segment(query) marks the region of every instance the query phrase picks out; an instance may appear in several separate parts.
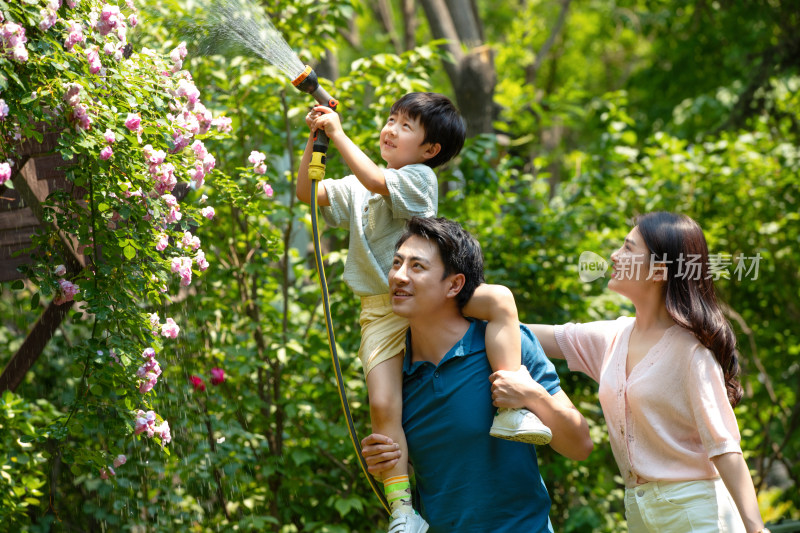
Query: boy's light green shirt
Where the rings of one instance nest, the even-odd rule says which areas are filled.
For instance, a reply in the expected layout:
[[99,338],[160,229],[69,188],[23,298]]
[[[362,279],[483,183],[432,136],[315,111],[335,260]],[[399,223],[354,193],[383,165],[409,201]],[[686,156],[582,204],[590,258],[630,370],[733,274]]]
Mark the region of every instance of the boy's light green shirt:
[[397,169],[383,169],[389,195],[372,194],[352,175],[339,179],[327,179],[323,181],[331,205],[320,208],[327,225],[350,229],[348,253],[344,271],[344,280],[357,296],[365,296],[389,293],[387,277],[394,255],[396,242],[404,231],[407,221],[414,216],[428,217],[436,215],[438,208],[438,186],[435,174],[431,168],[422,164],[413,164]]

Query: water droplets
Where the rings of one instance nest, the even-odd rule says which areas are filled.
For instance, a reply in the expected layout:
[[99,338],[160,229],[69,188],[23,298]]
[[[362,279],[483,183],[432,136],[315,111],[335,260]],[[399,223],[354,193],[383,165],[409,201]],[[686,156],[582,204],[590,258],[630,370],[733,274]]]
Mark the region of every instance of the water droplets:
[[261,7],[244,0],[216,0],[210,10],[207,29],[213,41],[228,41],[239,45],[251,51],[275,66],[290,78],[294,79],[302,73],[305,66],[286,42]]

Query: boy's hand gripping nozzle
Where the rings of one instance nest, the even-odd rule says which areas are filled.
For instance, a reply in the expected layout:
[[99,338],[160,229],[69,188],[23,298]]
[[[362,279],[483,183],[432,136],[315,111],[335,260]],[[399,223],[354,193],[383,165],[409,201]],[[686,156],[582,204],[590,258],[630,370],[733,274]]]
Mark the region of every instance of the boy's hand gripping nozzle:
[[[305,92],[313,96],[320,105],[335,109],[339,102],[329,95],[319,84],[317,76],[310,66],[306,66],[305,70],[291,83],[299,90]],[[312,158],[309,164],[308,175],[311,180],[322,180],[325,174],[326,156],[328,145],[328,138],[324,131],[317,130],[314,137]]]

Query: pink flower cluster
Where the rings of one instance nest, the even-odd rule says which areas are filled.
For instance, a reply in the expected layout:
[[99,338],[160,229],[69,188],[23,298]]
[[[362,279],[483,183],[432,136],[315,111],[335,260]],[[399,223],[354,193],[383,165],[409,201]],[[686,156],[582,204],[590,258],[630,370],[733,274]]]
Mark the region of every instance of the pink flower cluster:
[[[172,191],[177,183],[177,178],[175,175],[175,167],[170,163],[165,163],[166,153],[162,150],[154,150],[152,145],[148,144],[142,149],[147,162],[150,175],[155,182],[155,188],[159,194],[164,194]],[[164,195],[171,197],[173,195]],[[177,205],[177,199],[174,204]],[[177,220],[181,220],[179,216]]]
[[183,236],[181,240],[177,245],[178,248],[190,248],[193,250],[197,250],[201,245],[201,240],[196,235],[192,235],[190,231],[185,231]]
[[[225,380],[225,373],[223,369],[218,367],[215,367],[210,370],[211,376],[210,383],[215,386],[222,384]],[[201,377],[195,375],[191,375],[189,380],[196,392],[203,392],[207,389],[205,383]]]
[[177,199],[171,194],[165,194],[161,197],[166,204],[169,210],[165,219],[166,223],[172,223],[180,221],[182,217]]
[[224,116],[220,116],[212,121],[212,125],[218,128],[219,131],[225,133],[232,131],[232,119]]
[[206,390],[206,386],[201,377],[195,375],[191,375],[189,379],[195,391],[203,392]]
[[83,33],[83,28],[81,24],[76,21],[71,20],[67,22],[69,28],[67,37],[64,44],[66,51],[72,51],[75,44],[85,41],[85,36]]
[[170,428],[167,421],[163,420],[161,424],[157,424],[157,416],[152,410],[145,412],[139,409],[136,414],[134,434],[137,435],[144,433],[147,437],[157,436],[161,439],[163,444],[168,444],[171,440]]
[[209,264],[205,257],[203,250],[198,250],[196,255],[195,260],[200,271],[206,271],[209,266]]
[[25,35],[25,28],[18,24],[10,21],[0,25],[0,54],[10,58],[21,63],[28,60],[28,52],[25,46],[27,39]]
[[201,209],[201,215],[209,220],[213,219],[215,215],[215,210],[212,206],[208,206]]
[[101,35],[105,36],[113,30],[117,30],[117,34],[121,41],[125,41],[126,33],[125,19],[122,15],[118,6],[106,4],[104,5],[100,14],[100,19],[97,24],[97,29]]
[[80,93],[81,87],[75,83],[71,83],[66,86],[66,90],[63,99],[72,109],[72,117],[76,124],[76,129],[90,130],[93,120],[89,117],[87,108],[81,103]]
[[102,65],[97,47],[93,46],[88,48],[85,52],[87,59],[89,63],[89,69],[92,74],[96,74],[101,71]]
[[274,193],[273,189],[269,183],[265,181],[261,181],[260,183],[259,181],[259,187],[262,188],[264,193],[267,198],[272,198],[272,197]]
[[125,127],[129,129],[130,131],[139,135],[142,133],[143,129],[141,125],[141,117],[137,114],[132,113],[128,113],[128,114],[124,123]]
[[110,129],[106,129],[104,133],[104,138],[108,145],[101,150],[100,155],[100,160],[107,160],[113,155],[113,151],[111,146],[116,140],[115,134]]
[[162,251],[166,249],[169,243],[169,241],[168,236],[164,233],[160,233],[158,237],[158,240],[156,244],[156,250],[158,251]]
[[115,469],[123,465],[127,462],[127,458],[124,454],[119,454],[113,461],[113,467],[107,467],[101,468],[100,473],[100,478],[104,480],[108,480],[109,474],[114,477],[116,474]]
[[253,171],[257,174],[262,175],[266,173],[267,168],[264,162],[266,157],[263,153],[256,151],[252,151],[248,159],[249,162],[254,165]]
[[209,154],[201,140],[196,140],[191,146],[196,158],[195,166],[194,170],[190,171],[189,173],[194,183],[195,188],[199,188],[203,185],[206,174],[210,172],[215,166],[216,161],[213,155]]
[[175,73],[181,70],[184,60],[187,54],[186,42],[182,42],[170,52],[170,58],[173,62],[172,73]]
[[41,31],[45,32],[55,25],[58,20],[58,16],[56,11],[60,5],[60,0],[51,0],[46,7],[40,10],[40,15],[41,19],[38,25]]
[[187,286],[191,284],[192,276],[192,259],[188,257],[176,257],[172,259],[171,266],[171,272],[180,274],[181,280],[180,286]]
[[170,338],[177,338],[180,331],[179,327],[172,318],[167,318],[165,324],[160,324],[160,316],[156,313],[148,314],[148,319],[153,335],[161,334],[162,336]]
[[[80,291],[80,287],[62,278],[57,280],[59,286],[58,291],[53,300],[54,304],[59,305],[73,300],[75,295]],[[60,277],[66,275],[66,267],[63,265],[58,265],[55,269],[55,274]]]
[[2,185],[11,178],[12,173],[11,166],[9,162],[0,163],[0,185]]
[[225,374],[223,369],[216,367],[211,369],[211,380],[212,385],[219,385],[225,381]]
[[136,373],[137,376],[142,379],[139,386],[139,392],[143,394],[149,392],[156,385],[158,377],[161,375],[162,371],[158,362],[154,359],[155,353],[154,348],[148,348],[143,351],[142,356],[146,360],[138,369]]
[[179,327],[172,318],[167,318],[165,324],[161,325],[161,335],[165,337],[176,339],[180,331]]

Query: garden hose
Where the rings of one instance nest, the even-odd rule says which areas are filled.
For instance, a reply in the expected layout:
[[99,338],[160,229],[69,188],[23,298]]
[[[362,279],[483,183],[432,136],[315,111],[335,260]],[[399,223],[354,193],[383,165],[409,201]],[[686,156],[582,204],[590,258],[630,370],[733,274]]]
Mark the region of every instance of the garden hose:
[[330,308],[328,290],[321,253],[320,234],[318,226],[317,201],[318,180],[314,180],[311,201],[312,228],[315,256],[323,300],[329,345],[336,377],[341,404],[347,423],[351,440],[363,472],[375,493],[388,513],[390,512],[389,507],[382,488],[375,479],[368,471],[366,461],[361,454],[361,449],[345,392],[345,388],[336,347],[331,313]]
[[[321,253],[320,234],[318,223],[318,209],[317,198],[319,183],[324,177],[328,144],[328,139],[324,131],[317,131],[314,138],[312,158],[309,164],[308,174],[313,183],[310,199],[313,241],[316,263],[322,295],[330,351],[337,382],[339,396],[348,427],[350,437],[362,470],[373,490],[387,512],[391,513],[382,488],[374,477],[369,474],[366,462],[361,453],[360,443],[355,428],[347,398],[336,346],[329,300],[329,295]],[[335,109],[338,102],[320,87],[315,72],[307,66],[303,73],[293,81],[293,85],[299,89],[312,95],[320,104]]]

